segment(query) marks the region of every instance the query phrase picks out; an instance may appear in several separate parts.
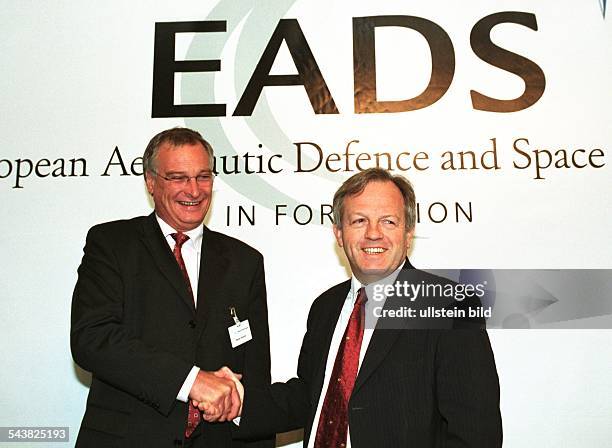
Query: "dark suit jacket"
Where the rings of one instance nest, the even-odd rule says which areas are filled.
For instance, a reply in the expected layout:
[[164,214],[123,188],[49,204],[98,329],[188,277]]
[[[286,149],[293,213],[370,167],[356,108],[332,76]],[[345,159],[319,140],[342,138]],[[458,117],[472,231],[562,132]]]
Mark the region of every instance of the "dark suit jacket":
[[[269,337],[263,262],[261,254],[242,242],[204,227],[196,311],[180,270],[153,214],[143,217],[97,225],[89,231],[72,303],[71,349],[75,363],[92,373],[92,382],[76,447],[180,447],[187,419],[188,404],[176,400],[176,396],[193,364],[205,370],[215,370],[226,364],[234,371],[243,373],[243,384],[251,386],[270,385]],[[196,447],[273,447],[273,439],[258,443],[232,441],[233,423],[203,423]],[[231,346],[227,328],[234,324],[228,310],[233,306],[241,320],[249,320],[254,339],[234,349]]]
[[[381,329],[377,325],[360,368],[349,403],[349,427],[352,448],[396,447],[424,448],[428,447],[495,448],[502,446],[502,432],[499,405],[499,384],[493,355],[485,329],[446,329],[448,321],[440,320],[433,325],[437,329]],[[248,437],[305,427],[304,447],[316,431],[315,412],[322,391],[327,357],[332,336],[340,311],[350,289],[350,280],[331,288],[316,299],[311,308],[298,363],[298,377],[284,383],[275,383],[269,388],[247,388],[239,434]],[[446,280],[413,269],[407,261],[404,269],[409,269],[411,281],[422,280],[438,284]],[[468,321],[460,324],[468,328],[481,327]],[[393,306],[392,297],[385,305]]]

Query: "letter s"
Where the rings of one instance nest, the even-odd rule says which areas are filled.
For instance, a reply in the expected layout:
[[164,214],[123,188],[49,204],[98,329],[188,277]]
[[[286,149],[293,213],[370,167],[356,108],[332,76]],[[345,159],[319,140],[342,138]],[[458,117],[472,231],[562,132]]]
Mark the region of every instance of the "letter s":
[[474,52],[481,60],[501,69],[512,73],[522,78],[525,84],[525,90],[520,97],[509,100],[502,100],[489,97],[474,90],[470,91],[473,108],[478,110],[494,112],[515,112],[528,108],[537,102],[544,93],[546,82],[543,70],[534,62],[524,57],[495,45],[490,38],[490,33],[493,27],[501,23],[516,23],[537,31],[537,22],[534,14],[521,12],[500,12],[483,18],[475,24],[471,32],[470,39],[471,46]]

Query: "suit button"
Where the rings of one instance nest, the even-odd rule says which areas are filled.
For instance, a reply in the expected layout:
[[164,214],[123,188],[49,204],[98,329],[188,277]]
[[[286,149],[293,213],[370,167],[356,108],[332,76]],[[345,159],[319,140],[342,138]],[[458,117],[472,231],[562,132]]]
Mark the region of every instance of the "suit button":
[[193,329],[196,328],[196,322],[194,320],[190,320],[189,323],[189,327]]

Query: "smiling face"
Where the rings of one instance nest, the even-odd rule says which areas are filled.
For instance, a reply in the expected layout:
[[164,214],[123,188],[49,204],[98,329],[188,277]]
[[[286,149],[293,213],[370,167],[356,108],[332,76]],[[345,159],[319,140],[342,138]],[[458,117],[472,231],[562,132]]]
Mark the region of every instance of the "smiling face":
[[[155,160],[155,169],[159,176],[151,172],[147,173],[146,181],[147,189],[152,196],[155,206],[155,210],[159,217],[176,230],[184,232],[195,228],[201,225],[210,205],[212,193],[212,181],[208,183],[198,183],[194,176],[211,171],[209,156],[205,149],[200,143],[183,145],[175,147],[167,143],[162,143]],[[192,177],[184,184],[176,183],[165,179],[161,176],[169,177],[176,176],[188,176]]]
[[334,226],[334,233],[339,246],[342,247],[349,261],[353,274],[361,283],[366,285],[381,279],[389,275],[403,263],[415,230],[407,230],[405,225],[404,202],[400,191],[392,181],[374,181],[367,184],[365,188],[361,193],[345,198],[341,227]]

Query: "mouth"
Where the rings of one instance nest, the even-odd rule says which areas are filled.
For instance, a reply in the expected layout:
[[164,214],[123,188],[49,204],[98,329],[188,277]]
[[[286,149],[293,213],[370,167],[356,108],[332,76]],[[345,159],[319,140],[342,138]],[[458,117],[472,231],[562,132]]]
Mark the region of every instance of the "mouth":
[[384,253],[387,249],[382,247],[367,247],[360,249],[364,252],[369,255],[373,255],[380,254]]
[[194,207],[200,205],[201,201],[178,201],[179,204],[183,206],[192,207]]

